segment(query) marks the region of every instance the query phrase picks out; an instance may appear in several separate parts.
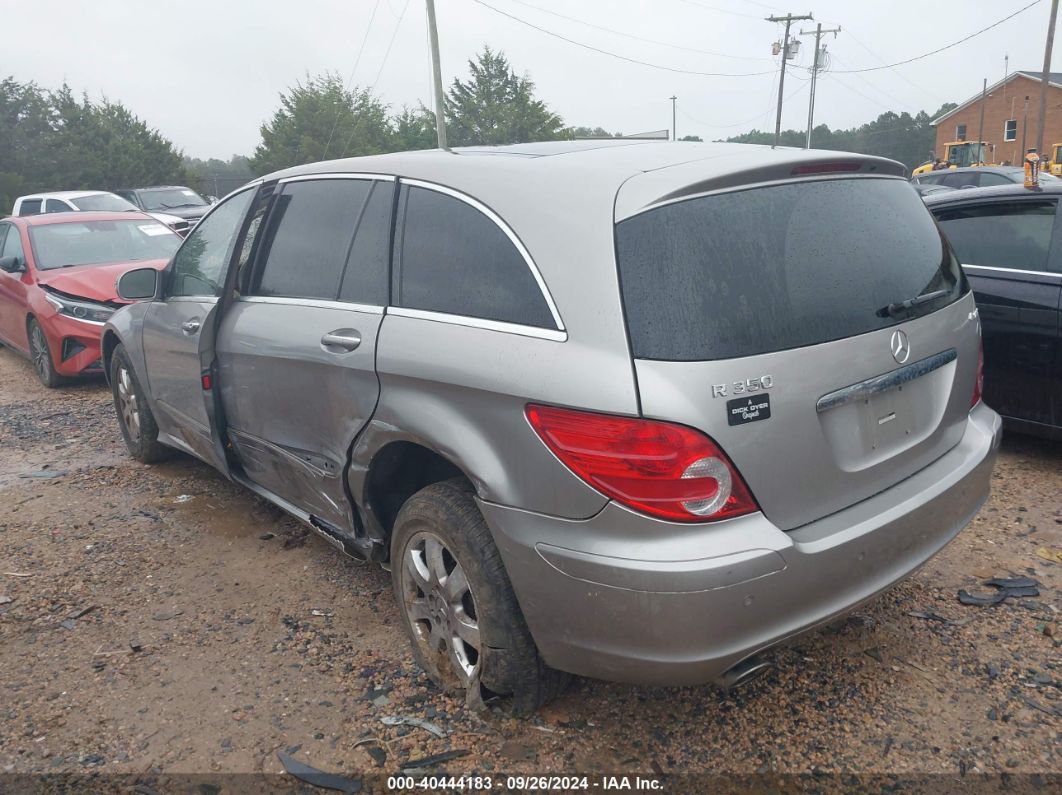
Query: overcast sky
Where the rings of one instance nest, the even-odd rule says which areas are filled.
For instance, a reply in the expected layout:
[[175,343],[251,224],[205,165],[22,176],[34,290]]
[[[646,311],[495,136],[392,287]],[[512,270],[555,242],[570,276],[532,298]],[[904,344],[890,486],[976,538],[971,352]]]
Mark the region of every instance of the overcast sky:
[[[956,41],[1027,5],[1031,0],[965,0],[961,2],[808,0],[796,7],[765,0],[482,0],[495,8],[584,45],[675,70],[732,74],[765,73],[742,78],[680,73],[619,60],[542,33],[472,0],[436,0],[444,83],[467,74],[467,61],[485,44],[504,51],[518,72],[525,72],[537,83],[537,94],[570,125],[600,126],[627,134],[671,126],[671,94],[678,95],[678,134],[720,138],[757,128],[773,129],[778,59],[771,56],[771,43],[781,37],[780,26],[763,20],[772,13],[814,14],[815,21],[843,31],[826,39],[833,67],[820,78],[815,122],[843,128],[870,120],[885,110],[934,112],[944,101],[963,101],[980,90],[982,78],[1001,80],[1009,53],[1011,70],[1041,70],[1050,0],[1046,0],[974,39],[908,65],[857,74],[840,73],[904,60]],[[276,109],[279,93],[306,74],[333,70],[360,86],[371,86],[392,108],[430,104],[430,73],[424,0],[223,0],[48,2],[1,1],[4,28],[2,73],[52,89],[66,81],[76,91],[121,101],[191,156],[228,158],[233,153],[250,154],[259,140],[259,127]],[[786,76],[783,128],[806,127],[811,40],[802,36],[805,45]],[[815,23],[801,22],[793,30],[813,28]]]

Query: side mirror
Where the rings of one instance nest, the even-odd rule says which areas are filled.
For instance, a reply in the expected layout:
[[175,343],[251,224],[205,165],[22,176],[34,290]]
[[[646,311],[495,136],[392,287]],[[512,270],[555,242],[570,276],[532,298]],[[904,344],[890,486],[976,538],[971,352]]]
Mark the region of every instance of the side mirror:
[[19,257],[15,256],[9,256],[7,257],[0,258],[0,270],[13,274],[23,272],[25,269],[25,265]]
[[158,288],[159,272],[154,268],[140,268],[128,271],[119,278],[117,284],[117,294],[123,299],[129,301],[139,301],[154,298]]

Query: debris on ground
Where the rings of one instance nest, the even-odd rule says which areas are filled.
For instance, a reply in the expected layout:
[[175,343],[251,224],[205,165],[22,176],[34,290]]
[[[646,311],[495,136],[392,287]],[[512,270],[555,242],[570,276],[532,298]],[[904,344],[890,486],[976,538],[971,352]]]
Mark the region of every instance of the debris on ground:
[[9,604],[14,601],[12,597],[5,595],[0,595],[0,605]]
[[310,610],[311,615],[317,617],[325,617],[330,618],[334,616],[334,612],[330,610],[312,609]]
[[53,479],[61,477],[69,473],[65,471],[61,470],[38,470],[40,471],[29,472],[20,474],[18,478],[29,479]]
[[460,749],[453,750],[417,759],[409,760],[402,764],[402,769],[409,769],[434,766],[441,763],[466,756],[470,753],[468,750]]
[[287,773],[300,780],[313,786],[351,794],[360,792],[362,788],[362,781],[337,774],[325,772],[304,763],[300,762],[284,752],[278,751],[277,756]]
[[167,611],[160,611],[153,614],[152,619],[156,621],[167,621],[182,615],[184,611],[179,609],[174,609]]
[[68,616],[69,619],[78,619],[82,617],[92,611],[97,609],[98,605],[87,605],[87,606],[80,608],[73,613]]
[[275,536],[275,534],[271,532],[266,532],[259,535],[259,540],[267,541],[273,539]]
[[437,737],[442,738],[447,735],[446,731],[436,724],[424,719],[414,717],[392,716],[385,716],[380,719],[383,724],[390,726],[404,725],[422,728]]
[[173,502],[176,504],[181,504],[189,502],[195,499],[193,495],[186,494],[182,494],[174,498]]
[[1041,558],[1049,561],[1062,564],[1062,548],[1048,547],[1045,546],[1038,549],[1036,555]]
[[964,589],[958,590],[958,599],[961,604],[976,606],[989,606],[998,604],[1009,598],[1027,597],[1040,595],[1037,581],[1027,577],[1016,577],[1012,578],[995,578],[983,581],[983,585],[997,588],[995,592],[985,595],[971,594]]

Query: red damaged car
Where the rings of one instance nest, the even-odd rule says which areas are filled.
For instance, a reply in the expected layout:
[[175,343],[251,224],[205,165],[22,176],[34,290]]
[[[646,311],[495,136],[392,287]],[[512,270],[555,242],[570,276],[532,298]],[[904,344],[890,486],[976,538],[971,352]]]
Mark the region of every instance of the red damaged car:
[[182,239],[151,216],[126,212],[78,212],[0,219],[0,341],[30,358],[43,385],[56,388],[68,377],[101,373],[99,341],[104,321],[125,302],[116,295],[116,280],[127,270],[148,266],[163,269]]

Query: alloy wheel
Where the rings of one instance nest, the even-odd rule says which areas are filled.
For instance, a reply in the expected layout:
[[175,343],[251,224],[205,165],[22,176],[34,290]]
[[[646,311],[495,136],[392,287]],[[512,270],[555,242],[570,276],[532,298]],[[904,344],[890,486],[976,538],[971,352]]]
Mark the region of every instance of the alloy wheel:
[[49,360],[49,352],[46,338],[42,329],[39,324],[31,323],[32,327],[31,340],[31,354],[34,366],[43,381],[47,381],[50,375],[51,364]]
[[454,688],[466,688],[472,680],[480,659],[481,639],[476,602],[463,567],[440,537],[429,531],[420,531],[413,536],[406,548],[401,565],[401,581],[407,619],[413,628],[416,641],[422,648],[427,658],[435,660],[439,675]]
[[126,430],[134,441],[140,439],[140,414],[137,396],[128,367],[120,366],[118,372],[118,377],[116,381],[116,388],[119,406],[119,412]]

